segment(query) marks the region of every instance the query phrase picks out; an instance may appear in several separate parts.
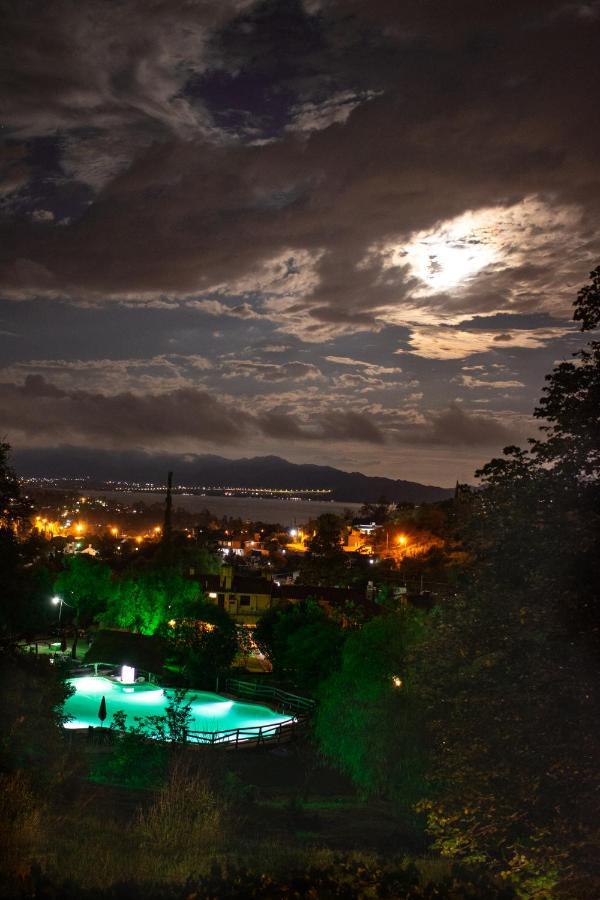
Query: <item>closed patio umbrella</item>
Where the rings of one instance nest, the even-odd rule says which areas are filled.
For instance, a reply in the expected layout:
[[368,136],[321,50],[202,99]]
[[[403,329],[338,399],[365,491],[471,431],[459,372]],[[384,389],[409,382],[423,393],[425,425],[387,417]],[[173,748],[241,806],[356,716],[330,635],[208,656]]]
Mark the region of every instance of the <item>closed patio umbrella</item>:
[[103,727],[103,724],[107,716],[106,703],[105,697],[103,694],[100,704],[98,713],[98,717],[101,722],[101,727]]

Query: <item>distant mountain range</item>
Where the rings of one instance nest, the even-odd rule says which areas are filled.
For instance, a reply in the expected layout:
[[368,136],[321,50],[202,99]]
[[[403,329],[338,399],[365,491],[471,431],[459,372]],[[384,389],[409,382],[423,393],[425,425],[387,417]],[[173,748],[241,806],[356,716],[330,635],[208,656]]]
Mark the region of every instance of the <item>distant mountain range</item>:
[[409,481],[343,471],[333,467],[308,464],[295,464],[276,456],[230,459],[213,455],[197,455],[148,454],[141,452],[113,452],[67,447],[52,449],[23,449],[14,451],[13,458],[15,467],[22,476],[42,476],[56,478],[78,479],[87,476],[94,482],[115,481],[165,483],[167,470],[174,471],[174,484],[252,488],[291,489],[332,489],[332,499],[340,501],[373,502],[383,496],[391,502],[436,502],[452,496],[453,490]]

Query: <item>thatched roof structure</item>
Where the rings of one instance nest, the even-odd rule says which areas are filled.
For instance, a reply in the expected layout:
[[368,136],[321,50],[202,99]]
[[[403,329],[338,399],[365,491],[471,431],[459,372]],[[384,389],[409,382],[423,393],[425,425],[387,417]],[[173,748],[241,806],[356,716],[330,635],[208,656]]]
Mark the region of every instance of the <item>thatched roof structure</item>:
[[139,670],[155,674],[161,671],[164,663],[166,652],[165,641],[158,637],[113,630],[99,630],[96,635],[94,640],[85,657],[86,663],[106,663],[119,666],[127,665]]

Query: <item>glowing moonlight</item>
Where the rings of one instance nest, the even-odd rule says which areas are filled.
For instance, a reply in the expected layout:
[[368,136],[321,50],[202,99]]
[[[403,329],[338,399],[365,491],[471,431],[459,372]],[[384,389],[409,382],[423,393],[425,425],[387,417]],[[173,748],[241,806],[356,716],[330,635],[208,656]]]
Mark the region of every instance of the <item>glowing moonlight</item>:
[[408,262],[413,274],[426,285],[428,290],[442,291],[453,288],[475,275],[497,259],[497,251],[490,233],[489,224],[481,214],[469,212],[453,220],[442,224],[433,231],[425,231],[415,234],[410,242],[402,249],[403,263]]

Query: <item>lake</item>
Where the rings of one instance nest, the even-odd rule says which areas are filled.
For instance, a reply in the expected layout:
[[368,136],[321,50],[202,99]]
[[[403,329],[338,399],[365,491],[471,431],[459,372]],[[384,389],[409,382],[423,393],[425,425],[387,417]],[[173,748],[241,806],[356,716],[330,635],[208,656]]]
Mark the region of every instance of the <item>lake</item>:
[[[173,509],[182,508],[191,513],[199,513],[206,508],[217,517],[228,516],[250,521],[262,521],[268,523],[279,523],[286,527],[302,525],[324,513],[343,514],[345,510],[351,510],[355,515],[362,506],[358,503],[316,500],[298,500],[252,497],[208,496],[177,494],[173,496]],[[87,491],[89,496],[102,496],[125,503],[134,503],[140,500],[149,505],[156,503],[164,503],[165,493],[117,491]]]

